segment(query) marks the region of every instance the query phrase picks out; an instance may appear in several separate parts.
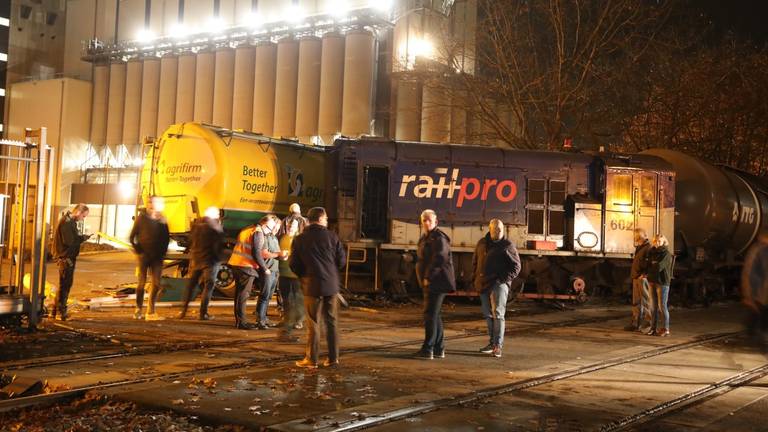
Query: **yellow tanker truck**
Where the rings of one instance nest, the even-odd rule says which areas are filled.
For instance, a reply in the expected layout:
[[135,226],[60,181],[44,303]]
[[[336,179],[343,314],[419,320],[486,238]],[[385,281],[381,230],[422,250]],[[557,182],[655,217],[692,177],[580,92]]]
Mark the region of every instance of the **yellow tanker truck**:
[[233,131],[199,123],[183,123],[170,126],[156,142],[147,154],[141,178],[142,201],[146,204],[150,196],[161,196],[165,198],[167,216],[172,237],[183,245],[193,223],[210,205],[222,209],[222,221],[227,232],[233,236],[243,227],[255,222],[266,213],[286,214],[290,204],[296,202],[304,209],[327,204],[331,184],[325,175],[330,161],[324,149],[250,133]]

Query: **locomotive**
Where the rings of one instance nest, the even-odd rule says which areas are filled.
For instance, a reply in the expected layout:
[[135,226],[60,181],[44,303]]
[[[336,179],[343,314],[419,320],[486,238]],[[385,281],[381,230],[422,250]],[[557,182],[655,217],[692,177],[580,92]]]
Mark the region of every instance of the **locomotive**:
[[[744,179],[734,194],[717,202],[718,210],[686,206],[691,195],[676,195],[676,188],[690,189],[688,170],[683,177],[676,177],[685,155],[662,150],[628,155],[597,153],[514,150],[493,147],[392,141],[379,138],[337,139],[332,147],[319,147],[196,123],[184,123],[170,126],[149,151],[142,175],[141,193],[145,201],[151,195],[164,196],[171,235],[183,245],[193,220],[212,204],[222,209],[224,228],[234,237],[238,230],[267,213],[285,214],[290,204],[297,201],[303,208],[324,205],[348,252],[349,262],[342,274],[343,287],[353,292],[375,294],[417,291],[414,273],[415,249],[420,235],[419,214],[427,207],[437,212],[441,229],[450,235],[459,295],[478,295],[472,284],[471,258],[476,242],[486,234],[488,221],[494,217],[504,222],[508,236],[518,247],[523,267],[517,288],[525,297],[586,299],[588,293],[626,286],[634,247],[633,230],[637,227],[667,236],[672,246],[682,245],[687,262],[702,262],[698,247],[706,251],[704,259],[715,256],[715,238],[702,233],[701,217],[678,214],[676,210],[714,212],[709,227],[720,231],[726,226],[719,212],[725,204],[739,212],[738,224],[730,224],[738,234],[756,231],[766,223],[761,217],[768,201],[764,192],[755,192],[754,179],[747,181],[743,175],[694,161],[731,181]],[[744,184],[753,191],[754,201],[745,200]],[[755,240],[745,233],[739,249]],[[222,285],[229,283],[226,270],[221,273]],[[707,197],[707,190],[698,190],[697,199]],[[734,232],[718,232],[729,239]],[[733,252],[734,261],[743,250]],[[713,191],[722,185],[713,182]]]

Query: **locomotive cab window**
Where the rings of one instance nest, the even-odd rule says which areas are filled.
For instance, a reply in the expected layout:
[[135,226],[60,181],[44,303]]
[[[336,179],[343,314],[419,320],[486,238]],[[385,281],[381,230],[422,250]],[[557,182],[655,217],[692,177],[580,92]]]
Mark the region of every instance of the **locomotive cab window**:
[[562,180],[549,180],[549,195],[548,199],[549,211],[548,235],[559,236],[565,234],[565,220],[564,207],[566,196],[566,182]]
[[612,179],[610,182],[609,197],[609,201],[615,205],[629,206],[633,206],[632,180],[632,176],[628,174],[614,174]]
[[527,179],[527,226],[529,235],[538,236],[563,236],[565,229],[564,207],[566,196],[566,181],[558,179]]
[[641,201],[640,205],[644,207],[654,207],[656,204],[656,176],[651,174],[646,174],[641,177],[640,200]]

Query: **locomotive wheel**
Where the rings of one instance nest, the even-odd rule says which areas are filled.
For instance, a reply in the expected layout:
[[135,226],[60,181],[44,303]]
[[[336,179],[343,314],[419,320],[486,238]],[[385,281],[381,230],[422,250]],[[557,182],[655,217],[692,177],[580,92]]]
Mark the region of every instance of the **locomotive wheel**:
[[585,291],[582,291],[578,293],[576,297],[576,301],[581,304],[585,303],[588,301],[589,297]]
[[216,290],[217,290],[226,297],[230,298],[234,298],[236,289],[234,274],[231,268],[227,264],[222,264],[217,275],[215,286]]

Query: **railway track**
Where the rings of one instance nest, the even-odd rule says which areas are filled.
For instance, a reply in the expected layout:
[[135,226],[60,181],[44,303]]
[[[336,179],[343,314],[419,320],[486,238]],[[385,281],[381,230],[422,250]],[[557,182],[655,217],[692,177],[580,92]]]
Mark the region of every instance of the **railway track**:
[[[356,417],[341,421],[337,418],[323,420],[315,424],[313,430],[325,432],[346,432],[366,429],[392,422],[420,416],[435,411],[457,407],[532,388],[617,366],[635,362],[673,352],[709,344],[739,335],[742,332],[733,332],[700,336],[688,341],[648,350],[635,354],[610,359],[562,371],[522,380],[508,384],[480,389],[456,396],[422,402],[383,413],[371,414],[364,418]],[[701,390],[701,394],[693,395],[669,406],[677,406],[681,403],[705,396],[717,391],[722,391],[728,387],[748,378],[755,379],[759,373],[768,373],[768,364],[760,368],[740,374],[736,377]],[[661,408],[653,411],[621,421],[617,427],[626,428],[663,410]],[[273,430],[289,430],[291,425],[298,425],[308,419],[298,419],[283,424],[273,426]],[[622,429],[605,429],[609,431]]]
[[[0,412],[5,412],[27,407],[38,406],[49,404],[72,398],[80,397],[89,391],[102,390],[162,380],[174,380],[188,377],[204,373],[213,373],[257,366],[278,366],[292,363],[303,358],[303,354],[299,355],[284,354],[273,350],[260,348],[260,352],[274,354],[267,357],[170,373],[159,373],[144,376],[140,378],[120,380],[75,388],[58,392],[11,399],[0,401]],[[523,333],[527,334],[556,328],[583,325],[613,320],[626,316],[622,314],[599,317],[585,318],[515,328],[509,330],[509,334]],[[412,339],[410,340],[342,350],[343,355],[380,352],[415,345],[421,343],[423,339]],[[44,365],[46,366],[93,361],[98,360],[125,357],[136,355],[130,352],[126,353],[103,354],[70,359],[52,360]],[[478,337],[486,335],[486,331],[474,331],[463,334],[444,337],[446,341],[453,341]],[[271,341],[264,339],[259,340],[249,340],[249,343],[259,343]],[[189,350],[211,348],[210,346],[189,348]],[[232,341],[217,343],[232,346]],[[156,353],[171,352],[171,351],[159,349]],[[144,352],[143,355],[156,354]]]
[[[124,344],[130,348],[111,352],[102,352],[91,355],[74,355],[63,358],[28,360],[4,363],[0,364],[0,373],[6,373],[31,368],[47,367],[60,365],[137,356],[209,349],[239,345],[250,345],[260,343],[277,342],[276,336],[258,339],[253,338],[234,339],[206,342],[172,342],[147,346],[139,348]],[[622,318],[627,314],[619,314],[602,317],[586,318],[546,324],[537,324],[507,329],[506,334],[521,334],[540,331],[555,328],[595,323]],[[87,336],[108,340],[113,338],[96,332],[79,329],[57,323],[53,324],[66,330]],[[446,340],[456,340],[485,334],[484,331],[467,331],[467,334],[446,337]],[[380,326],[363,326],[349,329],[344,334],[356,333],[380,328]],[[446,321],[452,324],[467,322],[478,321],[478,318]],[[420,341],[411,340],[396,344],[404,346],[411,345]],[[394,327],[408,328],[413,326],[402,322]],[[525,313],[520,316],[530,316],[538,314]],[[382,346],[382,349],[391,348],[397,346]]]

